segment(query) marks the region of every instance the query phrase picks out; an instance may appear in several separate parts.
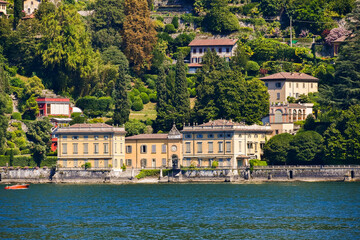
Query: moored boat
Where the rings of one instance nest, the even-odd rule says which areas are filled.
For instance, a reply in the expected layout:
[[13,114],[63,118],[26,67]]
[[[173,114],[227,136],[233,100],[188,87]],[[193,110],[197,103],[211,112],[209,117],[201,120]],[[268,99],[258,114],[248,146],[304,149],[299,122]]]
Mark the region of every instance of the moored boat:
[[29,188],[29,184],[16,184],[18,185],[6,186],[5,189],[9,190],[14,189],[12,190],[21,189],[27,189]]

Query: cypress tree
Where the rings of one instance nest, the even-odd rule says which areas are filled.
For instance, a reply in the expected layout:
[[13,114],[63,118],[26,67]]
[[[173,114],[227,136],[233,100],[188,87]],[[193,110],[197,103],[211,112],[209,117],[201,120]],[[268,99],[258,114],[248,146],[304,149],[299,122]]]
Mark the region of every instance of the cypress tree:
[[5,148],[6,133],[8,125],[8,118],[5,114],[5,112],[7,105],[7,97],[8,85],[8,80],[6,75],[2,64],[0,64],[0,153],[2,153]]
[[189,95],[187,87],[186,70],[186,66],[184,62],[184,58],[182,54],[180,53],[177,60],[175,72],[175,84],[174,95],[175,93],[173,106],[174,106],[177,113],[179,119],[176,119],[176,122],[181,123],[188,121],[190,117],[190,104]]
[[128,94],[126,90],[127,76],[126,76],[128,68],[127,63],[128,65],[127,61],[126,64],[121,64],[119,67],[119,75],[117,81],[116,79],[115,87],[113,93],[113,97],[115,104],[113,119],[114,124],[118,124],[121,125],[126,123],[129,119],[130,110],[130,106],[128,98]]
[[15,30],[19,22],[19,21],[22,17],[23,4],[23,0],[14,0],[14,12],[13,29]]

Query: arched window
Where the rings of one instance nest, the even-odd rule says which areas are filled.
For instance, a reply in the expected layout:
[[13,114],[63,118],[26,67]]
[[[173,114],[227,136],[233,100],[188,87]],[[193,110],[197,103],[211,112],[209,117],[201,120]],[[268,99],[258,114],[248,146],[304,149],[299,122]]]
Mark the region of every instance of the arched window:
[[293,120],[294,122],[297,121],[297,114],[296,110],[293,110]]
[[300,110],[298,110],[298,120],[302,120],[302,111]]
[[281,109],[280,111],[279,109],[275,111],[275,123],[279,123],[283,122],[282,115],[283,115]]

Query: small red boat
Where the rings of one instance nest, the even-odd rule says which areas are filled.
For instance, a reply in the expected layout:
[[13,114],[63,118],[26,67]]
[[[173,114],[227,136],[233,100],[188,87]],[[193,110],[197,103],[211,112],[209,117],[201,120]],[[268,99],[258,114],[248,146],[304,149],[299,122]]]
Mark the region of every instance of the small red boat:
[[12,190],[21,189],[27,189],[29,188],[29,184],[16,184],[18,185],[6,186],[5,189],[9,190],[14,189]]

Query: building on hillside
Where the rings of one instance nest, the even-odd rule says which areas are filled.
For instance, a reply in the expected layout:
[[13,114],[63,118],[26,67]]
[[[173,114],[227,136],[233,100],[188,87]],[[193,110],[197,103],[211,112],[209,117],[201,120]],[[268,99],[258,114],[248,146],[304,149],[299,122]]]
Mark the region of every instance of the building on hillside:
[[294,124],[296,122],[305,120],[308,115],[312,114],[313,107],[313,103],[287,103],[283,104],[279,103],[277,104],[271,104],[270,109],[269,116],[263,119],[263,124],[267,124],[269,123],[273,131],[273,135],[284,133],[288,133],[293,134],[298,130]]
[[338,55],[339,49],[340,47],[345,41],[348,36],[349,35],[346,35],[342,36],[338,38],[332,42],[331,43],[333,48],[332,57],[334,57]]
[[234,122],[230,120],[215,120],[199,125],[187,126],[186,125],[182,131],[183,135],[183,166],[208,167],[212,166],[213,161],[217,161],[222,168],[235,168],[245,166],[249,164],[249,159],[261,159],[262,151],[265,141],[271,137],[272,130],[271,130],[270,126],[265,126],[253,125],[249,126],[242,123]]
[[26,15],[30,15],[34,13],[36,9],[37,10],[38,9],[41,2],[41,0],[24,0],[23,4],[24,8],[24,11]]
[[226,59],[226,61],[230,61],[231,57],[235,56],[235,52],[237,45],[237,40],[231,39],[194,39],[189,45],[191,49],[190,54],[190,64],[188,65],[190,73],[195,73],[197,69],[201,68],[202,59],[204,55],[207,51],[215,51],[221,57]]
[[260,78],[265,84],[267,86],[270,97],[270,104],[275,103],[287,103],[287,97],[293,97],[297,98],[303,94],[307,95],[310,93],[318,92],[318,83],[319,79],[304,73],[288,72],[282,72],[274,74],[261,78]]
[[9,4],[8,2],[4,1],[0,1],[0,17],[6,16],[5,17],[7,18],[8,17],[7,10],[7,4]]
[[66,116],[70,117],[72,112],[72,108],[70,105],[70,99],[66,98],[59,97],[53,98],[44,97],[40,97],[36,99],[39,107],[39,116]]
[[179,168],[181,163],[182,157],[182,135],[174,125],[168,134],[143,134],[127,137],[125,138],[126,144],[126,161],[125,163],[127,167],[136,168],[136,169],[143,168],[151,169],[168,168]]
[[75,124],[69,127],[59,128],[52,133],[57,136],[58,142],[58,158],[57,165],[62,168],[79,168],[86,163],[91,163],[91,168],[98,169],[109,169],[120,170],[125,158],[125,136],[126,132],[124,128],[116,127],[101,123],[97,123],[95,124]]

